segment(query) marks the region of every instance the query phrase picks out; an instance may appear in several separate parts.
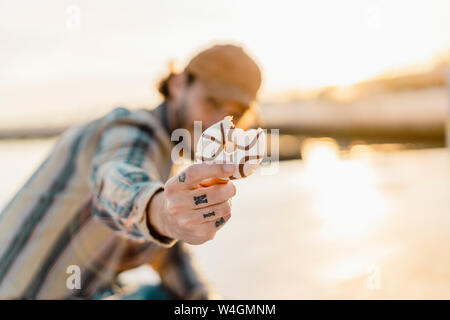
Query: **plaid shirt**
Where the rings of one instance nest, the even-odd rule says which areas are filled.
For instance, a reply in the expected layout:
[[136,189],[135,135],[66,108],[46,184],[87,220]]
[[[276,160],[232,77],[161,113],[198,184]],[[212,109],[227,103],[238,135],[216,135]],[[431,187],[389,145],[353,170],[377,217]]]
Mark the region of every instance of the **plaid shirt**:
[[[163,182],[168,179],[172,165],[170,157],[171,145],[166,118],[166,107],[164,103],[154,110],[141,109],[133,111],[123,108],[117,108],[103,117],[85,124],[70,128],[61,135],[46,159],[0,214],[0,298],[51,299],[76,298],[91,298],[103,289],[111,287],[119,272],[148,263],[158,272],[164,285],[180,298],[203,286],[190,262],[190,256],[181,243],[174,244],[173,240],[157,238],[153,235],[147,224],[146,208],[153,195],[163,188]],[[78,266],[81,271],[81,289],[68,289],[66,282],[71,274],[69,266]]]

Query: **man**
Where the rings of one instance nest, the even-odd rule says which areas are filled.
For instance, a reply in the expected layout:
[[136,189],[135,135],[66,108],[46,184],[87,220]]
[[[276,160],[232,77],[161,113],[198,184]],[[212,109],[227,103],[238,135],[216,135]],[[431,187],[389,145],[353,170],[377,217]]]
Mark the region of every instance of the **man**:
[[133,111],[123,108],[118,108],[101,118],[79,126],[72,127],[61,135],[48,157],[0,214],[0,298],[51,299],[98,297],[115,286],[118,273],[148,263],[159,273],[164,288],[175,298],[208,298],[208,290],[196,272],[182,243],[201,244],[214,238],[217,231],[231,218],[230,200],[237,191],[232,182],[203,187],[202,181],[229,176],[234,172],[234,165],[220,164],[215,165],[195,164],[168,180],[171,169],[171,132],[177,128],[185,128],[193,134],[193,120],[200,120],[205,128],[229,115],[233,115],[235,120],[249,119],[261,81],[260,70],[254,61],[239,47],[231,45],[218,45],[203,51],[193,58],[181,74],[172,73],[161,83],[159,88],[165,99],[155,110],[142,109]]

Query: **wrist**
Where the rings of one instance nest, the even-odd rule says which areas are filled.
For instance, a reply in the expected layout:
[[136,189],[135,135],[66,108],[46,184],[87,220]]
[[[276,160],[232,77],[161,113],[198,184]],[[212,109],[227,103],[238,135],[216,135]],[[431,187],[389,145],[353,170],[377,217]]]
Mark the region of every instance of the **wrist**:
[[165,205],[164,192],[161,190],[154,195],[148,205],[147,210],[147,216],[148,226],[151,234],[156,238],[164,242],[173,240],[166,227],[166,224],[164,219]]

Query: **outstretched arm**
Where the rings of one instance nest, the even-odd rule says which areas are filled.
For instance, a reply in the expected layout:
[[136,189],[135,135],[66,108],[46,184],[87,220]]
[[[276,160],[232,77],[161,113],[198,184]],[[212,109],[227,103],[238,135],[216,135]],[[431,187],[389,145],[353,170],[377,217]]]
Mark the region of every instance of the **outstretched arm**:
[[93,205],[93,213],[105,224],[125,237],[138,241],[152,241],[169,248],[175,241],[168,238],[155,238],[148,222],[147,208],[155,193],[163,189],[163,184],[159,179],[159,174],[151,156],[151,152],[158,152],[158,146],[151,127],[136,125],[126,121],[112,125],[104,131],[99,141],[93,161],[91,180],[94,186]]
[[151,241],[170,247],[177,240],[182,240],[191,244],[200,244],[213,239],[216,233],[231,216],[231,209],[228,200],[235,195],[236,189],[232,182],[207,186],[201,183],[216,178],[228,177],[235,171],[235,165],[209,164],[194,164],[164,184],[160,180],[152,158],[159,150],[152,136],[152,128],[147,126],[136,126],[125,121],[113,125],[104,132],[99,142],[93,163],[92,178],[94,189],[93,206],[94,214],[107,225],[124,236],[140,242]]

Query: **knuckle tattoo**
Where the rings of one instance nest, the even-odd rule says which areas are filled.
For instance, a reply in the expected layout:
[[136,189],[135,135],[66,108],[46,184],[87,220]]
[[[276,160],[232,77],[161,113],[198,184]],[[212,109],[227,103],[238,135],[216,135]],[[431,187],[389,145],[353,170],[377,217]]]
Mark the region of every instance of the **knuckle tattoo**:
[[198,205],[204,203],[208,203],[207,195],[205,194],[198,196],[193,196],[194,201],[195,205]]
[[186,179],[186,174],[187,173],[183,172],[178,176],[178,181],[182,183],[184,183]]
[[205,214],[203,214],[203,217],[206,218],[213,216],[215,216],[215,212],[213,211],[211,212],[209,212]]
[[220,219],[215,222],[215,227],[217,228],[224,224],[225,222],[225,220],[222,216]]

